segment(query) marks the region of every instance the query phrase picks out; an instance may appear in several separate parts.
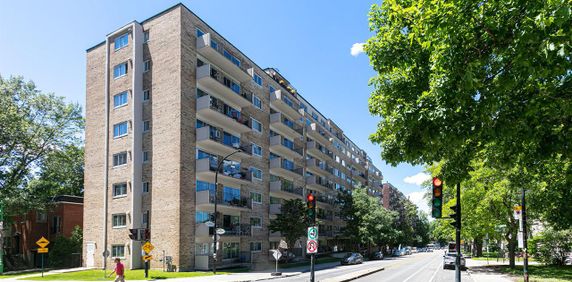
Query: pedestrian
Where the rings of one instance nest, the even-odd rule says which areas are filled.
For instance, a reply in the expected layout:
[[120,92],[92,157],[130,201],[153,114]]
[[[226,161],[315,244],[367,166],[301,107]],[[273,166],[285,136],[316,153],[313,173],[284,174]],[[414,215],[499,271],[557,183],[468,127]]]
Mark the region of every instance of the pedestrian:
[[107,276],[110,277],[114,272],[116,275],[116,277],[115,282],[125,282],[124,275],[124,266],[121,262],[120,258],[115,258],[115,260],[114,260],[116,264],[114,270]]

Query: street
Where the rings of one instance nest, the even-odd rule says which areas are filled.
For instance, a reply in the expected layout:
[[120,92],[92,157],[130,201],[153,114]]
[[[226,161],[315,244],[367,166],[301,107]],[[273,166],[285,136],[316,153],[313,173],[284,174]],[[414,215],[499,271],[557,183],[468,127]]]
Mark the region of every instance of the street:
[[[384,267],[384,270],[365,276],[353,281],[388,281],[411,282],[455,281],[454,274],[455,270],[444,270],[442,266],[443,260],[443,251],[436,251],[429,253],[418,253],[407,256],[393,258],[389,258],[379,261],[367,261],[360,265],[342,266],[334,266],[336,267],[315,271],[315,281],[323,281],[337,278],[343,275],[362,270],[380,267]],[[310,277],[309,272],[305,272],[298,276],[280,279],[280,281],[309,281]],[[472,281],[465,270],[462,273],[462,281]]]

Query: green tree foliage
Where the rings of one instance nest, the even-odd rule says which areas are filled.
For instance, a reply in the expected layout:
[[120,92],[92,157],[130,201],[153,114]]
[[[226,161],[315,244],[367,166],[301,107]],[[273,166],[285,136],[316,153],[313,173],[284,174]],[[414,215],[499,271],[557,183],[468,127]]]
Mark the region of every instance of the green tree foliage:
[[50,93],[44,93],[37,89],[34,83],[24,81],[22,77],[13,77],[6,79],[0,76],[0,129],[0,193],[0,197],[6,206],[7,213],[22,213],[35,206],[34,198],[25,187],[38,171],[41,171],[40,165],[50,153],[60,150],[70,145],[77,145],[81,140],[83,121],[80,105],[66,103],[63,98]]
[[538,236],[529,241],[529,247],[535,258],[545,264],[564,265],[565,260],[570,252],[572,251],[572,229],[562,230],[555,230],[550,228],[545,230]]
[[293,247],[297,239],[306,235],[307,222],[306,209],[304,202],[298,199],[291,199],[282,201],[281,212],[276,219],[270,221],[269,228],[272,232],[281,232],[281,235],[285,238],[289,248],[293,248]]
[[388,0],[379,5],[373,5],[370,14],[370,28],[375,34],[367,42],[364,48],[377,75],[371,80],[374,90],[369,101],[370,112],[382,118],[375,133],[369,139],[382,145],[382,158],[392,164],[406,162],[414,164],[428,164],[444,160],[442,171],[448,181],[457,182],[468,177],[471,162],[477,153],[485,150],[490,153],[487,162],[503,164],[507,167],[532,160],[571,159],[572,129],[572,106],[571,5],[571,0],[533,1],[520,0],[492,1],[456,0],[452,1],[404,0]]
[[49,263],[51,267],[68,267],[72,266],[72,254],[77,254],[81,255],[82,247],[83,234],[82,230],[79,226],[75,226],[70,237],[58,236],[50,245],[49,259]]

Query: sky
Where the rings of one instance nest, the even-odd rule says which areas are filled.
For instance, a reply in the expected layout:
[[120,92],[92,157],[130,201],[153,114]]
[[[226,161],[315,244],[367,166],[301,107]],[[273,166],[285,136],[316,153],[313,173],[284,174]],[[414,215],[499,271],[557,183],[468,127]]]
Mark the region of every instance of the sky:
[[[334,121],[354,143],[365,150],[383,174],[385,180],[397,187],[415,203],[429,210],[422,197],[423,191],[419,184],[428,178],[422,167],[403,164],[393,167],[385,163],[380,156],[380,146],[371,143],[367,137],[375,131],[379,118],[370,115],[367,102],[372,89],[367,82],[375,74],[361,45],[372,35],[368,27],[368,12],[371,5],[380,1],[358,0],[354,1],[260,0],[237,1],[223,0],[181,1],[195,13],[261,67],[275,67],[292,83],[299,93],[324,115]],[[135,0],[123,1],[114,0],[82,1],[75,0],[31,1],[16,1],[0,0],[0,76],[20,75],[35,82],[37,87],[44,92],[53,92],[69,101],[85,105],[85,50],[103,41],[107,34],[134,20],[142,21],[180,2],[178,1]]]

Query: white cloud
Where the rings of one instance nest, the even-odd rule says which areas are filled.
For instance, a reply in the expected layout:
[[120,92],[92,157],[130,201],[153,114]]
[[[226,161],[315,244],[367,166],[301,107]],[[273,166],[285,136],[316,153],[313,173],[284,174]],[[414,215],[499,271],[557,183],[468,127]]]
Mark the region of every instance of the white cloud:
[[430,175],[426,173],[420,172],[412,176],[405,177],[403,180],[405,183],[418,185],[419,186],[424,182],[430,179]]
[[413,192],[407,195],[407,196],[412,203],[416,205],[419,209],[429,215],[431,212],[430,206],[428,204],[426,199],[424,199],[425,192],[419,191],[421,192]]
[[354,43],[351,48],[351,55],[355,57],[359,55],[359,54],[364,52],[363,47],[365,43]]

